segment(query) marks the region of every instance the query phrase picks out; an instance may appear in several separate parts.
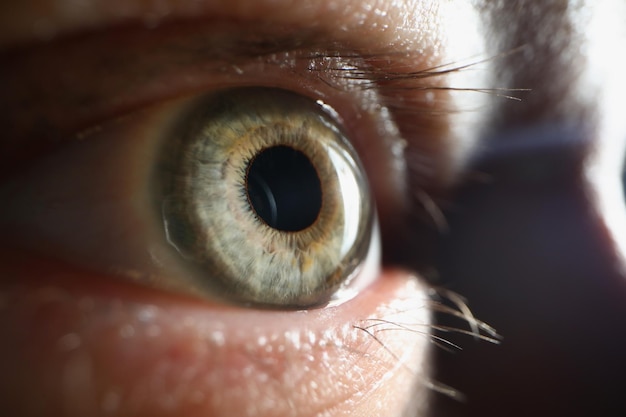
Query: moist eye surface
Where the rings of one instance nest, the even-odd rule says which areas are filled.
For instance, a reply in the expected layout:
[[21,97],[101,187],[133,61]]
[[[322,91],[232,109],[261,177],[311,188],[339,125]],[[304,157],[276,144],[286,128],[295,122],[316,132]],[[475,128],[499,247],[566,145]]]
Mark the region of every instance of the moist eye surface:
[[370,248],[373,223],[372,201],[363,170],[356,154],[338,122],[313,100],[284,90],[268,88],[237,88],[215,92],[198,101],[167,136],[154,175],[156,205],[162,217],[166,240],[180,253],[182,262],[192,270],[192,285],[198,291],[217,293],[238,302],[279,307],[307,307],[326,303],[342,285],[346,285],[358,271]]

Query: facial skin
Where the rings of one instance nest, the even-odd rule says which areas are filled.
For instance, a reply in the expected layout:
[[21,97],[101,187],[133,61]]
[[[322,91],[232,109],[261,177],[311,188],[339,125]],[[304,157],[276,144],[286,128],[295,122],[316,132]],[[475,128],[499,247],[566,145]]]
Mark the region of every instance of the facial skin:
[[[614,106],[625,93],[625,65],[618,52],[625,39],[625,7],[617,1],[596,2],[538,1],[248,1],[71,1],[33,0],[0,6],[0,124],[6,133],[0,148],[0,192],[6,202],[0,212],[0,329],[1,411],[10,416],[303,416],[502,415],[590,415],[596,406],[607,415],[622,415],[626,407],[619,391],[626,339],[618,330],[626,323],[626,304],[620,245],[613,228],[625,215],[613,201],[621,168],[626,123]],[[158,238],[149,233],[145,214],[133,204],[106,204],[141,192],[143,169],[150,164],[151,141],[190,99],[219,88],[252,85],[287,89],[326,103],[340,115],[369,176],[379,215],[383,261],[371,282],[352,299],[335,306],[298,311],[280,311],[240,306],[179,291],[147,279],[162,259],[144,245]],[[440,271],[437,284],[466,296],[476,316],[494,325],[504,338],[501,346],[452,339],[470,352],[431,354],[431,334],[437,299],[420,273],[431,267]],[[454,387],[468,399],[462,402],[431,394],[438,382]],[[437,204],[449,209],[449,222],[443,222]],[[435,236],[447,226],[449,230],[440,246]]]

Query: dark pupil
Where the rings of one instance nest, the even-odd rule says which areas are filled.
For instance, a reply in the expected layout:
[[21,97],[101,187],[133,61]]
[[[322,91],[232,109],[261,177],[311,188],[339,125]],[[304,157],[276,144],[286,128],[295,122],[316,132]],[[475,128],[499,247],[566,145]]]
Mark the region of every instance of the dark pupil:
[[260,218],[271,227],[285,231],[300,231],[312,225],[316,220],[320,212],[322,201],[322,193],[320,180],[316,171],[309,158],[299,151],[287,146],[275,146],[262,151],[253,159],[248,168],[247,179],[247,190],[248,198],[253,209]]

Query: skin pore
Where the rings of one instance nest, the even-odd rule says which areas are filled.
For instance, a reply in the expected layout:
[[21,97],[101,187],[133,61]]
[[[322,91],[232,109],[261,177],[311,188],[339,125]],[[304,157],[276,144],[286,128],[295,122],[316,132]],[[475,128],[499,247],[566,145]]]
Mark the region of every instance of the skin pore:
[[[5,376],[0,384],[0,409],[9,416],[351,416],[494,415],[526,415],[541,406],[560,415],[584,415],[584,405],[606,403],[607,415],[618,415],[624,404],[614,392],[624,360],[618,354],[626,339],[616,334],[610,353],[578,340],[572,322],[585,322],[591,338],[624,324],[624,290],[617,245],[595,192],[601,181],[588,170],[607,144],[626,138],[626,126],[607,106],[620,90],[620,64],[613,54],[594,56],[592,45],[620,45],[620,19],[597,24],[605,8],[621,14],[624,8],[565,1],[369,1],[210,0],[121,1],[28,0],[0,6],[0,122],[6,134],[0,145],[0,194],[6,202],[0,211],[0,369]],[[193,99],[216,89],[239,86],[279,87],[325,103],[337,113],[363,162],[377,206],[383,263],[373,267],[369,283],[353,298],[335,306],[298,311],[263,309],[197,297],[150,279],[167,257],[149,247],[158,238],[131,196],[140,195],[156,137]],[[475,344],[467,337],[457,342],[470,352],[436,358],[441,371],[431,376],[433,311],[440,310],[430,286],[415,270],[434,264],[435,235],[443,228],[438,207],[470,163],[480,139],[482,151],[472,171],[497,180],[468,184],[451,208],[450,232],[439,257],[440,284],[468,296],[477,317],[490,321],[505,338],[503,347]],[[538,190],[521,181],[516,167],[525,167],[530,159],[557,168]],[[455,387],[468,398],[468,403],[430,397],[438,382]],[[515,133],[532,138],[525,159],[517,159]],[[155,273],[171,283],[179,271],[163,267]],[[567,230],[578,230],[567,247],[556,236]],[[539,335],[550,349],[528,349]],[[574,347],[551,369],[559,348]],[[592,312],[576,313],[587,295]],[[586,364],[602,352],[605,359],[595,367]],[[553,252],[546,258],[536,242],[542,242]],[[569,269],[569,253],[594,255],[577,257]],[[588,390],[585,380],[603,381]],[[548,200],[556,210],[542,210]],[[539,398],[549,390],[555,399]]]

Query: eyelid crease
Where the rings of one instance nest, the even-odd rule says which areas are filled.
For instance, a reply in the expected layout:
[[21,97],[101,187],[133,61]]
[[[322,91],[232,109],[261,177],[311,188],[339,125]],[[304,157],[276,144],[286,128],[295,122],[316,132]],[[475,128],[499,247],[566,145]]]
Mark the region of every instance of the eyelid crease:
[[[332,58],[357,59],[362,53],[358,47],[349,48],[319,33],[290,34],[276,35],[276,29],[250,28],[253,34],[246,39],[231,26],[207,29],[200,22],[182,27],[178,25],[151,31],[123,28],[108,34],[99,33],[60,41],[29,50],[6,53],[1,57],[0,80],[12,80],[5,87],[0,103],[4,120],[0,120],[6,134],[15,141],[27,138],[54,142],[71,133],[156,100],[166,99],[186,92],[168,93],[163,83],[173,82],[187,90],[201,88],[201,77],[209,78],[209,74],[239,73],[240,66],[255,60],[263,60],[284,70],[294,62],[284,62],[286,56],[302,55],[303,60],[310,54],[317,61]],[[364,55],[373,56],[378,55],[382,59],[396,59],[385,51]],[[43,62],[47,70],[48,77],[41,77],[40,69]],[[145,90],[150,87],[154,91],[147,98]],[[323,51],[311,54],[301,52],[310,50]],[[92,55],[92,50],[99,50],[99,55]],[[169,74],[172,79],[164,80],[165,74]]]

